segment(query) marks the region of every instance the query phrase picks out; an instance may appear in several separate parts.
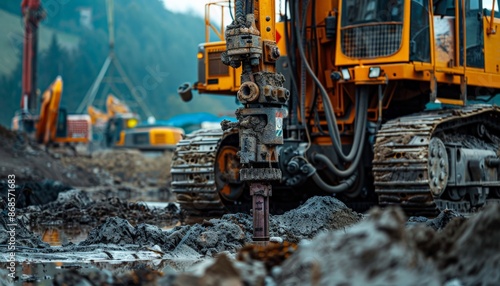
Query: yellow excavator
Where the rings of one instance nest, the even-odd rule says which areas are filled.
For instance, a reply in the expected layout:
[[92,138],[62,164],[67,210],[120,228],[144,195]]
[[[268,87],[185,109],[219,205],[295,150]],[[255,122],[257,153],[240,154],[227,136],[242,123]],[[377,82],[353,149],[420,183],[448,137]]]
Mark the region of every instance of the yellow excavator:
[[39,116],[36,124],[35,133],[35,137],[38,142],[45,145],[64,144],[74,145],[79,143],[88,144],[91,136],[91,128],[90,117],[86,115],[68,115],[65,109],[59,107],[63,88],[63,82],[61,77],[57,77],[47,90],[43,93]]
[[48,147],[58,145],[69,145],[74,148],[77,144],[87,144],[91,136],[91,125],[89,115],[71,115],[67,113],[66,109],[60,107],[61,100],[63,89],[63,81],[61,77],[57,77],[47,90],[43,93],[40,109],[38,110],[37,105],[38,99],[36,81],[37,77],[36,68],[38,37],[38,26],[45,16],[45,12],[42,8],[39,0],[23,0],[21,4],[24,26],[24,36],[22,70],[22,93],[20,103],[21,110],[17,112],[12,121],[12,129],[26,132],[38,142]]
[[92,106],[88,106],[88,113],[96,130],[103,130],[103,139],[106,148],[126,148],[137,149],[143,151],[158,151],[173,150],[178,142],[182,139],[184,132],[181,128],[158,126],[151,124],[139,124],[140,119],[137,114],[133,113],[127,105],[111,94],[106,98],[106,113]]
[[[500,12],[498,0],[286,0],[281,19],[284,29],[280,36],[286,47],[277,47],[275,0],[234,0],[233,21],[224,31],[225,46],[212,51],[209,44],[200,45],[204,50],[199,57],[198,90],[208,93],[218,88],[222,78],[236,75],[235,69],[241,69],[240,79],[233,78],[233,86],[223,88],[244,105],[236,111],[238,123],[223,123],[224,133],[199,133],[180,142],[172,164],[173,188],[182,207],[194,214],[254,209],[254,238],[267,240],[266,212],[280,211],[298,204],[313,195],[334,195],[359,211],[374,205],[400,205],[408,214],[435,215],[439,210],[450,209],[463,213],[470,212],[486,204],[500,202],[500,108],[490,103],[500,91]],[[222,76],[212,72],[222,70],[222,63],[228,67]]]

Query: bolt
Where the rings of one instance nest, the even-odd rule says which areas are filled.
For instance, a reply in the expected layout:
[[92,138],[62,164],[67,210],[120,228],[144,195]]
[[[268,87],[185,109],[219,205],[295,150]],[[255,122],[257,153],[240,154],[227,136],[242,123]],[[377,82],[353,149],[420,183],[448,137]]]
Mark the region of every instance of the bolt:
[[445,167],[445,161],[446,160],[442,159],[440,161],[440,167]]
[[444,180],[446,176],[445,172],[441,172],[440,176],[440,180],[443,181],[444,181]]
[[273,46],[271,55],[273,59],[278,59],[280,56],[280,52],[278,48],[279,47],[274,47]]

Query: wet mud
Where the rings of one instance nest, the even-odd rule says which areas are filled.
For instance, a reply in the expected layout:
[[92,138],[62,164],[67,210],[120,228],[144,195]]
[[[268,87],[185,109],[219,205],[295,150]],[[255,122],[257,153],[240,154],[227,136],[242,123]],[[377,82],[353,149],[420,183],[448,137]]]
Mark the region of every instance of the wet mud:
[[[229,214],[215,218],[204,218],[195,222],[187,220],[175,203],[164,204],[160,207],[153,207],[144,201],[170,202],[172,198],[168,189],[168,156],[153,159],[129,150],[119,153],[108,151],[85,157],[71,157],[42,149],[28,140],[24,135],[0,128],[0,157],[11,156],[12,160],[0,160],[0,195],[4,197],[8,187],[5,180],[10,173],[16,173],[16,216],[16,226],[11,226],[4,198],[0,205],[0,285],[181,285],[500,285],[500,204],[486,206],[473,215],[465,217],[447,209],[434,218],[406,217],[399,208],[373,209],[365,214],[356,213],[334,197],[312,197],[300,207],[283,214],[269,217],[271,242],[267,245],[252,243],[252,216],[243,213]],[[16,277],[13,281],[7,272],[12,228],[15,232]],[[78,229],[79,241],[61,240],[56,229],[63,226]],[[52,231],[40,231],[39,227],[46,227]]]
[[73,189],[59,194],[57,200],[41,206],[31,206],[18,211],[24,223],[31,225],[96,225],[103,222],[109,217],[118,217],[129,220],[132,224],[145,223],[164,225],[171,224],[173,220],[178,220],[182,218],[182,214],[176,204],[169,204],[164,208],[157,208],[149,207],[145,202],[130,202],[114,196],[92,198],[92,194],[86,191]]

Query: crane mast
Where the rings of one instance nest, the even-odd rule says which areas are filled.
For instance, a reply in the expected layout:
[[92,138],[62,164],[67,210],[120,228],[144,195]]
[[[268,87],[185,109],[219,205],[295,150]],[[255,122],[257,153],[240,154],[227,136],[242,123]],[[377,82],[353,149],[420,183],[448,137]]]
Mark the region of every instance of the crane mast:
[[24,17],[24,35],[23,58],[22,89],[21,108],[25,114],[34,114],[36,110],[36,65],[37,57],[38,35],[38,28],[39,24],[44,17],[44,14],[39,0],[23,0],[21,4],[22,13]]

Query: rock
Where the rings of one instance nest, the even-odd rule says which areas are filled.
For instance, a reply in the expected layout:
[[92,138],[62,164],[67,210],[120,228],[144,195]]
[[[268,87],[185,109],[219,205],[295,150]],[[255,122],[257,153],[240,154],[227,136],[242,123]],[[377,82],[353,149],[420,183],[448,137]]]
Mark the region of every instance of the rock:
[[299,245],[298,251],[281,266],[282,271],[277,275],[277,284],[310,285],[440,285],[439,275],[434,264],[426,259],[406,233],[404,225],[405,219],[403,212],[399,209],[390,208],[384,211],[377,209],[370,212],[370,217],[346,230],[330,231],[320,234],[310,241],[305,241]]
[[437,259],[437,263],[439,268],[444,276],[444,281],[459,279],[465,285],[500,285],[500,204],[493,204],[485,207],[485,209],[466,221],[460,219],[456,225],[450,225],[442,232],[437,234],[434,239],[438,241],[447,241],[441,245]]
[[205,286],[226,285],[230,286],[247,285],[257,285],[255,286],[265,285],[266,273],[264,266],[259,262],[245,263],[241,262],[237,262],[229,258],[224,254],[220,254],[214,259],[198,265],[193,269],[185,273],[182,273],[173,279],[172,284],[168,284],[163,280],[158,281],[162,285],[182,285]]
[[111,217],[106,219],[105,223],[94,229],[90,232],[86,240],[82,241],[79,245],[106,244],[114,244],[118,245],[135,244],[135,240],[136,232],[135,228],[126,220],[119,218],[115,217]]
[[[27,229],[25,225],[19,220],[11,221],[6,210],[5,210],[0,213],[0,245],[11,245],[16,247],[16,251],[20,251],[19,247],[40,248],[48,248],[49,244],[42,241],[40,237]],[[7,247],[3,248],[6,252],[10,252]]]

